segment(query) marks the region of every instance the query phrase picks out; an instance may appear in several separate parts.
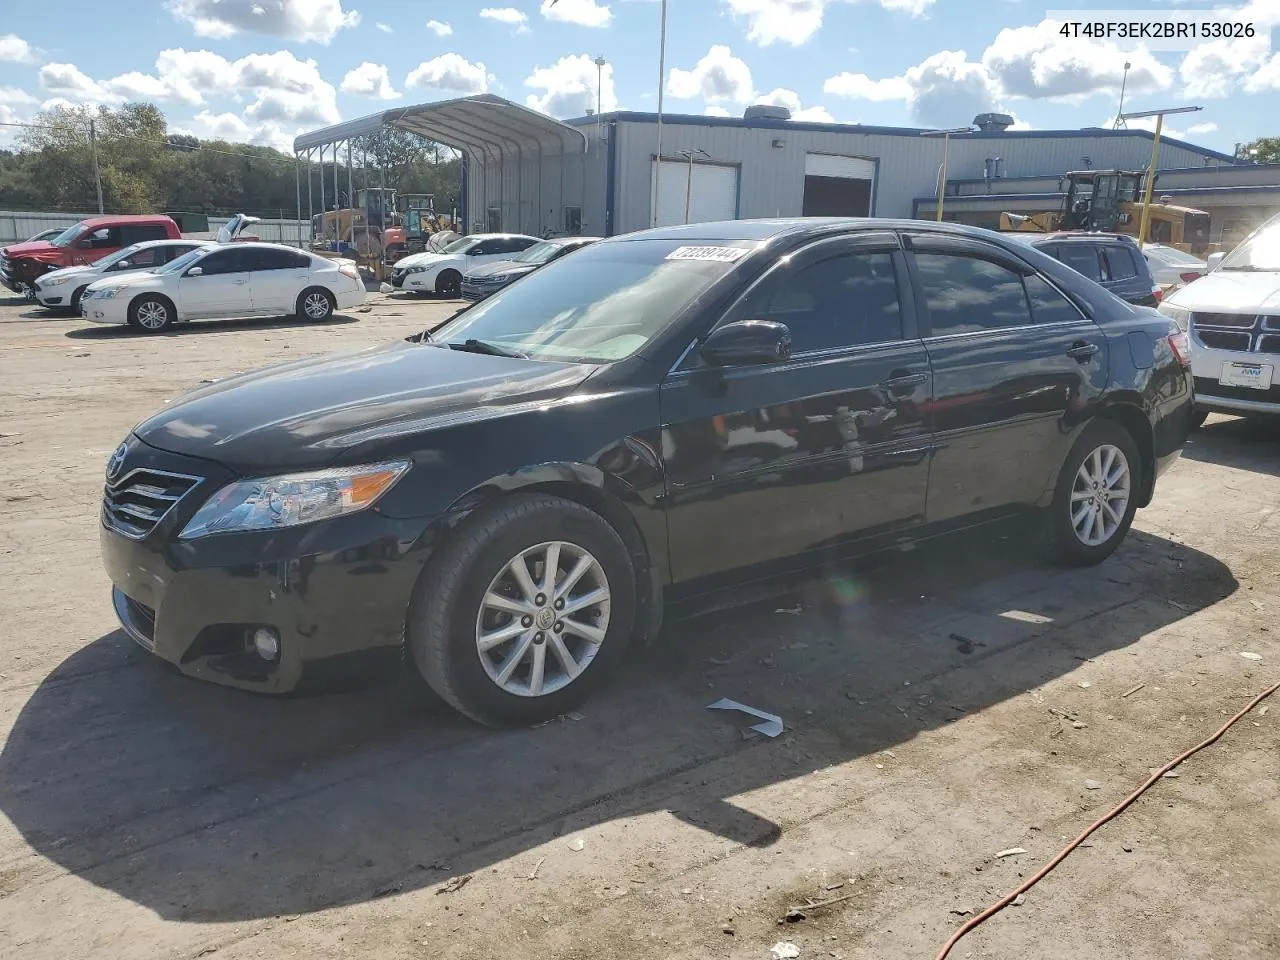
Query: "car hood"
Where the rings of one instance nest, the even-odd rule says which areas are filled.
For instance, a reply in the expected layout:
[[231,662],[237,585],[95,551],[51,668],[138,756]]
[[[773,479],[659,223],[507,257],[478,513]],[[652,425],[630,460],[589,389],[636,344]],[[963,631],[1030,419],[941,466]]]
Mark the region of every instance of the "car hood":
[[354,353],[313,358],[230,378],[187,395],[135,428],[136,435],[147,444],[163,450],[217,461],[242,474],[308,469],[380,455],[389,441],[476,419],[499,416],[563,397],[586,379],[596,367],[590,365],[553,363],[467,353],[424,344],[395,342]]
[[44,274],[39,278],[39,282],[46,284],[50,281],[59,278],[72,275],[89,273],[95,270],[94,265],[80,265],[67,267],[57,269]]
[[20,257],[31,257],[44,260],[56,258],[60,255],[62,248],[54,246],[46,241],[36,241],[13,244],[0,249],[0,254],[10,259],[16,259]]
[[522,274],[530,272],[537,268],[538,264],[527,263],[510,260],[505,260],[481,265],[467,272],[466,277],[481,278],[503,275]]
[[129,271],[102,277],[90,284],[88,290],[99,290],[111,287],[122,286],[132,286],[158,280],[153,272],[145,270],[138,271]]
[[430,266],[455,261],[462,259],[461,255],[437,253],[419,253],[402,258],[396,262],[395,269],[419,266]]
[[1167,300],[1170,304],[1193,310],[1240,311],[1258,311],[1263,309],[1280,307],[1280,272],[1250,272],[1215,270],[1177,291]]

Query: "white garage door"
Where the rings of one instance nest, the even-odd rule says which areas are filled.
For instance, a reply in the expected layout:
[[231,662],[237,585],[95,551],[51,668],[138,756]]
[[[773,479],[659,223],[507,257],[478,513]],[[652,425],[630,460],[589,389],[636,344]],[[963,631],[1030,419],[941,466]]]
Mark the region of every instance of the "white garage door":
[[[736,166],[699,163],[693,165],[691,190],[687,189],[690,183],[690,165],[677,161],[662,161],[662,165],[657,212],[657,225],[664,226],[685,223],[686,197],[690,197],[688,223],[735,219],[737,213],[738,171]],[[653,162],[652,179],[657,179],[657,163]]]
[[806,157],[805,176],[818,176],[836,178],[873,180],[875,176],[875,164],[873,160],[856,157],[808,153]]

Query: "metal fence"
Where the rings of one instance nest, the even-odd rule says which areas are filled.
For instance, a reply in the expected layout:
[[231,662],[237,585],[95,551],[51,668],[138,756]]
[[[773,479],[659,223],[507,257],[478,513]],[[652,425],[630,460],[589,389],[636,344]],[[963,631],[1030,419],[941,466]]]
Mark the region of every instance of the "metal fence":
[[[21,242],[42,231],[56,228],[64,229],[98,214],[87,212],[81,214],[49,212],[0,211],[0,245]],[[246,229],[265,241],[282,243],[296,246],[307,243],[311,225],[292,219],[265,218]],[[231,218],[210,216],[209,221],[211,235],[216,235],[217,230]]]

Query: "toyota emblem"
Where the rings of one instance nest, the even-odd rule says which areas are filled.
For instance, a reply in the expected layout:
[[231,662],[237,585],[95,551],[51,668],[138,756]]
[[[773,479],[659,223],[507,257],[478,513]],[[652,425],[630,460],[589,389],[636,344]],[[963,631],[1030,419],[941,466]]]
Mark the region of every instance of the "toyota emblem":
[[107,463],[106,470],[106,479],[109,481],[116,479],[120,473],[127,454],[127,444],[121,443],[115,450],[110,457]]

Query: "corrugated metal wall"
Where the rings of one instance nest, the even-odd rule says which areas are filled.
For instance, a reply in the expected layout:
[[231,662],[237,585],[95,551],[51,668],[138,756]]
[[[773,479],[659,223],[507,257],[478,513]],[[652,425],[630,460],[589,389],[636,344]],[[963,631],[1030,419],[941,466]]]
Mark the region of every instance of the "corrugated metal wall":
[[[564,207],[583,206],[584,180],[591,181],[592,167],[604,168],[603,155],[604,145],[591,143],[588,154],[573,150],[562,156],[556,148],[543,147],[541,154],[534,144],[507,147],[499,157],[478,155],[468,158],[468,214],[467,233],[488,232],[489,211],[492,207],[500,211],[501,231],[541,236],[546,233],[559,234],[564,232]],[[588,182],[589,191],[603,197],[603,185]],[[593,233],[584,222],[583,233]]]
[[[0,211],[0,245],[21,242],[38,233],[48,229],[69,227],[89,217],[98,216],[91,212],[80,214],[45,212]],[[247,230],[266,241],[283,243],[295,246],[299,245],[299,230],[301,226],[304,242],[309,236],[310,226],[295,220],[266,219],[250,226]],[[212,235],[231,218],[210,217],[209,222]]]

